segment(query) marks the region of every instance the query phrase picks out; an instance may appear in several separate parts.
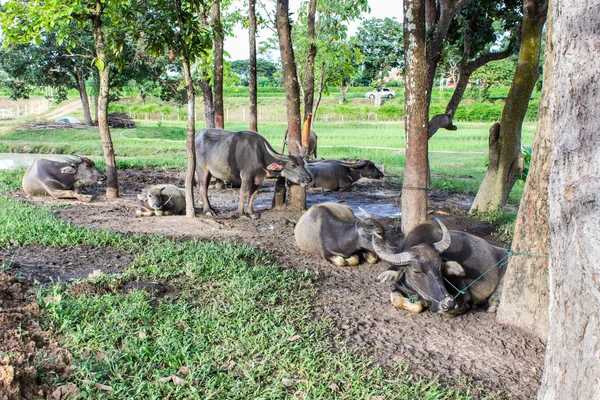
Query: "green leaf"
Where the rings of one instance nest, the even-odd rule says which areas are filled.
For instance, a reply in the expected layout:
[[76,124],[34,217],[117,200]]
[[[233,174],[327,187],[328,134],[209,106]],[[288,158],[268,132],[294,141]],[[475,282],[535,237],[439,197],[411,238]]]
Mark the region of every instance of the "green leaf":
[[100,59],[98,59],[95,61],[96,67],[97,67],[99,71],[103,71],[105,67],[104,61]]

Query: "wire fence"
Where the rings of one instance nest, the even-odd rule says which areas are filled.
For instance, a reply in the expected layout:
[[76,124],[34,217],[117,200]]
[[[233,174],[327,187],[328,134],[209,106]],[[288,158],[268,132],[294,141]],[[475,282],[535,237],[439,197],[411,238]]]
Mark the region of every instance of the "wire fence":
[[39,100],[34,100],[27,102],[19,103],[15,105],[7,106],[0,103],[0,120],[14,120],[35,115],[39,115],[44,113],[48,111],[50,107],[50,101],[46,99],[41,99]]

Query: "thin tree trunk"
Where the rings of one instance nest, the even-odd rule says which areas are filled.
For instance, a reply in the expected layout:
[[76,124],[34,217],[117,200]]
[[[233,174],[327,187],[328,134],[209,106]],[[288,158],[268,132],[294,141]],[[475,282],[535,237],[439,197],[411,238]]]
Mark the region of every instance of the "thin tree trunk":
[[106,167],[107,185],[106,197],[110,199],[119,198],[117,170],[114,150],[107,118],[108,111],[109,91],[109,79],[110,65],[108,60],[104,51],[105,47],[103,27],[103,23],[101,18],[102,2],[96,1],[96,13],[91,17],[99,74],[98,119],[98,126],[101,137]]
[[[547,256],[550,252],[550,235],[548,221],[549,216],[548,191],[549,178],[552,155],[552,132],[550,121],[549,103],[552,86],[553,56],[552,45],[552,22],[550,17],[546,25],[546,45],[545,50],[543,88],[539,106],[539,118],[529,171],[518,214],[513,242],[511,247],[514,251]],[[507,266],[502,296],[496,322],[518,327],[532,333],[546,341],[548,333],[548,262],[547,258],[515,256],[511,258]]]
[[215,126],[218,128],[224,128],[224,110],[223,87],[223,57],[224,35],[221,20],[221,5],[220,0],[216,0],[213,6],[213,18],[214,40],[214,76],[213,80],[214,88],[214,112]]
[[[301,150],[299,146],[302,140],[301,135],[300,104],[300,92],[292,43],[291,34],[291,29],[289,19],[289,0],[277,0],[277,8],[276,17],[281,57],[284,75],[284,84],[286,92],[286,102],[289,145],[289,150],[290,154],[300,154]],[[306,209],[306,192],[305,188],[299,185],[291,185],[289,205],[293,208],[301,210]]]
[[315,42],[315,30],[316,0],[310,0],[309,2],[307,20],[307,37],[309,44],[309,49],[306,63],[304,85],[304,128],[302,134],[302,145],[305,150],[308,150],[308,140],[313,112],[314,100],[315,74],[314,73],[314,62],[317,51],[317,48]]
[[195,92],[190,67],[190,63],[188,58],[184,57],[183,62],[188,104],[187,140],[186,144],[187,152],[187,161],[188,161],[186,173],[185,184],[186,210],[186,216],[190,218],[195,218],[194,196],[193,192],[195,168],[196,163],[195,144]]
[[79,93],[82,105],[84,116],[84,120],[86,125],[91,126],[92,122],[89,99],[86,86],[84,77],[82,71],[77,68],[75,73],[76,79],[77,89]]
[[470,211],[490,212],[504,206],[508,200],[508,196],[514,184],[522,172],[521,137],[521,129],[531,95],[539,74],[539,58],[541,47],[542,30],[546,19],[548,0],[526,0],[524,4],[524,12],[521,35],[521,45],[519,53],[519,58],[514,78],[505,103],[498,133],[498,139],[490,149],[490,158],[485,176]]
[[203,99],[205,118],[205,124],[206,128],[215,128],[215,113],[214,106],[212,89],[209,78],[199,79],[199,85],[201,90],[203,94]]
[[405,79],[405,123],[406,145],[406,166],[402,191],[402,231],[406,234],[419,224],[427,221],[427,191],[429,170],[428,155],[428,114],[429,104],[426,47],[425,7],[422,0],[404,0],[404,33],[406,74]]
[[600,118],[600,65],[598,54],[600,43],[593,35],[598,30],[599,1],[557,0],[552,3],[553,11],[551,17],[554,26],[552,95],[550,101],[553,154],[549,185],[550,216],[549,220],[551,249],[549,267],[549,326],[545,367],[538,399],[600,399],[600,320],[599,316],[600,292],[600,237],[598,233],[600,221],[600,136],[597,129]]
[[249,124],[250,130],[258,131],[257,122],[257,73],[256,66],[257,62],[256,47],[256,21],[255,0],[249,0],[249,77]]
[[340,92],[340,96],[338,102],[339,105],[343,104],[346,100],[346,94],[349,87],[350,86],[344,86],[343,84],[339,84],[338,87],[338,88]]

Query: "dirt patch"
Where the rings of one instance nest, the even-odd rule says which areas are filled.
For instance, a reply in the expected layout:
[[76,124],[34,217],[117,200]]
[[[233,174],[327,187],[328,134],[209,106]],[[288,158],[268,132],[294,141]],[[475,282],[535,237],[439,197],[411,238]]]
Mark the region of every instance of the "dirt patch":
[[[56,209],[56,215],[77,224],[123,232],[157,233],[182,238],[196,237],[207,240],[227,240],[250,243],[274,255],[283,268],[313,271],[318,277],[319,295],[317,307],[318,318],[333,320],[339,334],[358,350],[373,356],[385,366],[401,363],[409,364],[412,372],[429,377],[435,377],[460,387],[464,377],[469,377],[473,383],[495,393],[495,397],[534,398],[539,384],[543,365],[545,346],[540,340],[511,328],[497,325],[493,316],[482,311],[474,311],[454,319],[427,312],[416,316],[396,309],[389,302],[389,285],[376,283],[375,277],[387,267],[384,263],[373,265],[363,264],[355,268],[340,268],[296,249],[293,234],[294,224],[301,214],[297,212],[270,210],[274,183],[268,181],[256,198],[255,207],[263,215],[257,220],[238,218],[236,214],[238,190],[209,191],[211,203],[220,213],[214,218],[201,217],[192,220],[182,216],[135,218],[136,195],[145,185],[165,183],[183,184],[181,172],[128,171],[120,172],[121,199],[108,201],[101,195],[90,203],[34,199],[33,202],[67,205]],[[398,205],[400,186],[381,181],[365,180],[358,182],[356,192],[332,193],[311,192],[308,197],[308,205],[329,201],[341,202],[353,208],[357,214],[359,205],[380,219],[391,232],[398,226],[400,213]],[[452,195],[439,191],[431,191],[429,198],[429,209],[450,228],[474,233],[495,244],[499,244],[491,235],[495,228],[465,216],[474,198],[463,195]],[[93,193],[100,194],[102,187],[90,187]],[[16,191],[12,195],[22,199],[22,192]]]
[[110,248],[102,247],[85,246],[56,248],[43,246],[28,246],[6,250],[0,248],[0,260],[9,266],[14,275],[31,280],[36,280],[43,284],[60,281],[65,282],[71,282],[79,279],[91,277],[103,273],[117,273],[122,271],[125,266],[133,261],[134,256],[129,253]]
[[42,383],[39,377],[41,373],[47,376],[55,374],[62,377],[72,372],[70,367],[71,355],[68,351],[60,347],[58,343],[52,341],[51,333],[39,326],[39,307],[30,293],[31,284],[17,279],[0,270],[0,399],[21,399],[48,398],[53,391],[48,383]]

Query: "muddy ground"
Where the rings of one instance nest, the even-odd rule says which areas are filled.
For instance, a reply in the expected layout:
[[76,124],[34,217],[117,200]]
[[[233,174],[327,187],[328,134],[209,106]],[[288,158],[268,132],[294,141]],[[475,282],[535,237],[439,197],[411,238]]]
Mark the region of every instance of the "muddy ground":
[[[158,233],[181,238],[197,237],[208,240],[226,240],[249,243],[274,255],[283,268],[313,271],[318,277],[319,294],[316,312],[318,318],[333,320],[337,333],[361,352],[371,355],[385,366],[405,362],[413,373],[431,378],[435,377],[454,386],[462,386],[466,376],[476,388],[482,388],[498,397],[527,399],[535,397],[542,371],[545,347],[540,340],[508,327],[497,325],[492,315],[478,309],[453,319],[427,312],[417,315],[395,309],[389,302],[390,285],[375,282],[377,275],[387,267],[384,262],[374,265],[364,264],[351,268],[337,267],[313,255],[302,253],[296,249],[293,236],[294,224],[301,214],[297,212],[270,210],[273,182],[264,185],[254,207],[263,215],[257,220],[236,217],[238,191],[234,189],[209,190],[211,204],[220,212],[215,218],[201,217],[193,220],[180,216],[135,218],[136,194],[149,184],[172,183],[183,186],[182,174],[147,171],[126,170],[120,172],[120,199],[108,201],[100,195],[89,204],[64,200],[26,199],[20,189],[11,193],[12,197],[38,203],[55,203],[69,206],[56,208],[56,215],[75,224],[124,232]],[[31,247],[7,251],[0,255],[13,263],[12,273],[44,281],[50,277],[68,280],[88,276],[98,270],[114,272],[122,271],[133,255],[82,248],[72,251]],[[308,205],[329,201],[343,202],[357,211],[359,205],[380,219],[399,240],[399,233],[393,233],[399,222],[398,196],[401,187],[384,181],[363,180],[358,183],[356,192],[323,193],[312,190],[308,197]],[[491,235],[495,228],[465,216],[473,198],[463,195],[452,195],[439,191],[429,193],[429,209],[451,229],[463,230],[478,235],[495,244],[501,245]],[[102,193],[103,187],[87,186],[82,189],[90,193]]]

